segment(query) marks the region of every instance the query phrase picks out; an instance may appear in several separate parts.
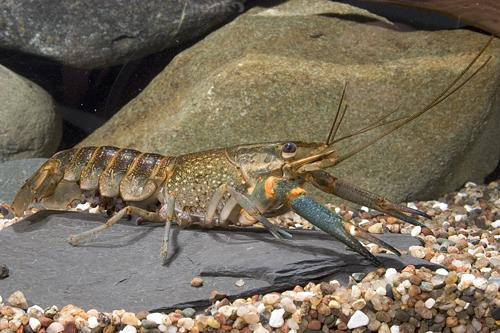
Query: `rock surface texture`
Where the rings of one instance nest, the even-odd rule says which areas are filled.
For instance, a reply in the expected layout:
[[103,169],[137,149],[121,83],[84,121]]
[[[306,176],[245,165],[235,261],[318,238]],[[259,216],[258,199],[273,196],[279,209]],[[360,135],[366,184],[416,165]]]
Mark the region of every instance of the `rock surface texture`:
[[[434,100],[462,71],[485,44],[488,37],[475,32],[463,30],[437,31],[407,31],[368,12],[347,5],[324,1],[292,0],[270,8],[254,8],[182,53],[135,99],[127,105],[107,123],[80,144],[99,145],[109,144],[168,154],[178,154],[220,146],[278,140],[294,140],[325,141],[344,83],[348,82],[346,101],[349,106],[338,137],[366,126],[397,108],[396,117],[410,114],[423,108]],[[497,96],[500,77],[500,43],[495,39],[486,53],[494,56],[486,68],[455,94],[421,117],[336,167],[332,172],[338,177],[398,200],[433,197],[461,186],[467,180],[480,181],[495,168],[499,155],[500,132],[496,128],[500,120],[500,109]],[[340,155],[354,148],[359,141],[350,138],[337,146]],[[357,139],[367,140],[366,136]]]
[[62,120],[55,111],[55,104],[51,96],[41,88],[32,82],[20,76],[0,65],[0,98],[1,102],[0,113],[0,162],[9,160],[36,157],[48,157],[57,149],[62,135]]
[[[79,247],[73,247],[66,242],[68,235],[88,230],[102,223],[103,218],[95,215],[66,213],[42,218],[40,213],[28,219],[0,231],[0,241],[1,261],[10,269],[10,276],[1,282],[3,295],[7,295],[17,290],[23,290],[30,303],[46,306],[54,304],[59,306],[70,303],[87,308],[97,308],[108,311],[126,306],[129,311],[193,307],[203,307],[209,305],[209,295],[212,290],[217,290],[233,298],[287,288],[313,280],[329,277],[346,281],[350,274],[357,272],[368,272],[374,269],[369,263],[323,233],[308,231],[295,231],[293,241],[278,241],[266,232],[246,231],[202,230],[190,229],[180,230],[175,227],[172,235],[173,251],[168,266],[162,266],[159,253],[163,231],[162,227],[149,224],[139,226],[126,222],[117,224],[94,240]],[[438,267],[434,264],[408,256],[380,255],[381,260],[390,267],[402,268],[408,264]],[[408,235],[382,235],[384,240],[398,247],[420,244],[419,240]],[[190,282],[194,276],[202,276],[204,283],[200,288],[191,287]],[[237,287],[236,282],[242,278],[245,284]]]
[[0,46],[50,58],[75,67],[94,68],[120,64],[166,48],[173,47],[210,31],[235,14],[244,10],[243,0],[214,0],[136,1],[122,0],[102,1],[98,0],[84,1],[65,0],[56,2],[49,0],[38,1],[34,0],[7,0],[0,3]]

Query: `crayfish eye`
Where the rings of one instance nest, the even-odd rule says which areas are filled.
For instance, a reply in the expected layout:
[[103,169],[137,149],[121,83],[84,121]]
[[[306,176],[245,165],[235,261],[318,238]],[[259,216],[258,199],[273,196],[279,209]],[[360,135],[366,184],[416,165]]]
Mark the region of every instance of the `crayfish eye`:
[[297,148],[296,144],[295,144],[291,142],[287,142],[289,143],[285,143],[282,147],[282,157],[286,159],[294,157],[296,153]]

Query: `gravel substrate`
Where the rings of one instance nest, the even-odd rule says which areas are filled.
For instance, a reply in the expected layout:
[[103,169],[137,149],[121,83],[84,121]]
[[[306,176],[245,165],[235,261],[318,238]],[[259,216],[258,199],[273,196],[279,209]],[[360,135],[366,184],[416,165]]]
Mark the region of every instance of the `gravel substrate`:
[[[60,309],[53,307],[44,309],[35,305],[29,306],[22,292],[17,292],[0,301],[0,333],[69,333],[79,331],[87,333],[124,333],[195,332],[206,331],[263,333],[272,331],[290,333],[301,331],[363,332],[367,331],[390,332],[500,332],[500,256],[498,250],[500,235],[500,181],[479,186],[469,182],[460,192],[451,193],[438,201],[410,203],[410,207],[422,210],[433,217],[432,221],[424,221],[434,234],[424,235],[419,227],[410,226],[363,207],[359,212],[348,211],[342,206],[333,209],[372,233],[392,232],[409,233],[422,240],[422,246],[409,247],[410,255],[428,260],[444,266],[436,271],[408,266],[399,272],[393,268],[379,269],[366,275],[354,274],[348,286],[342,286],[336,281],[312,283],[286,291],[230,301],[222,296],[214,298],[213,305],[201,313],[189,308],[167,314],[142,312],[134,313],[119,309],[107,314],[94,309],[86,311],[70,304]],[[312,228],[309,224],[292,214],[288,214],[278,222],[292,228]],[[373,244],[367,245],[374,254],[386,251]]]

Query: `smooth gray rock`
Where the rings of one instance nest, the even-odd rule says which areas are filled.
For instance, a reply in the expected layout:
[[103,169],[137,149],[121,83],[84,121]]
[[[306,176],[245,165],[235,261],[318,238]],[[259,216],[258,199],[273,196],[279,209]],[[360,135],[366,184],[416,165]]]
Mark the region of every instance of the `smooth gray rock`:
[[[151,83],[144,91],[79,145],[113,145],[172,155],[231,145],[288,140],[325,142],[344,84],[348,83],[346,99],[349,107],[337,137],[346,135],[373,124],[379,118],[397,109],[393,118],[407,116],[428,106],[467,67],[490,37],[468,30],[416,31],[396,25],[362,9],[325,0],[290,0],[265,8],[253,8],[177,56]],[[500,121],[500,108],[498,96],[500,79],[500,42],[495,39],[479,63],[492,54],[492,60],[478,75],[449,98],[422,116],[373,145],[331,169],[335,176],[397,201],[433,198],[457,189],[467,181],[481,182],[497,165],[500,154],[500,132],[497,125]],[[378,130],[337,143],[336,147],[341,157],[382,132]]]
[[120,64],[179,44],[208,32],[221,24],[226,20],[244,9],[244,0],[156,0],[146,1],[124,0],[63,0],[59,1],[45,0],[5,0],[0,2],[0,46],[50,58],[68,65],[89,69]]
[[0,162],[9,160],[36,157],[47,157],[54,153],[58,146],[62,136],[62,120],[55,110],[55,104],[51,96],[39,86],[0,65],[0,99],[1,103],[0,112]]
[[16,160],[0,163],[0,203],[11,203],[16,193],[27,179],[37,170],[46,159],[40,158],[31,159]]
[[[129,222],[119,223],[93,241],[78,247],[73,247],[66,242],[68,235],[88,230],[103,221],[101,216],[78,213],[66,213],[44,217],[44,211],[0,232],[0,262],[9,266],[10,277],[0,281],[0,290],[4,298],[16,290],[21,290],[27,297],[30,304],[37,304],[41,306],[73,304],[87,309],[94,308],[104,311],[123,308],[130,311],[208,306],[209,291],[216,290],[226,293],[232,299],[248,295],[289,288],[315,280],[336,278],[346,282],[350,273],[371,271],[375,268],[366,260],[320,232],[293,231],[293,240],[278,241],[262,229],[251,229],[234,231],[220,230],[179,229],[174,227],[171,243],[174,248],[167,267],[161,265],[159,252],[163,231],[162,227],[152,224],[138,226]],[[406,256],[380,255],[381,260],[389,267],[401,268],[408,264],[436,267],[432,263]],[[417,239],[402,235],[381,235],[383,239],[400,248],[420,244]],[[205,284],[200,288],[190,287],[190,280],[196,276],[202,276]],[[246,284],[237,288],[235,282],[242,278]]]

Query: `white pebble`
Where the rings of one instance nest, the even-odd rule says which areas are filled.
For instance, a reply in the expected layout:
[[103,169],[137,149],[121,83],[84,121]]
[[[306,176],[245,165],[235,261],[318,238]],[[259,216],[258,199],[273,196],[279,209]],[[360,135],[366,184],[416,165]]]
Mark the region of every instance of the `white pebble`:
[[270,320],[269,318],[269,324],[271,327],[278,328],[282,326],[283,326],[284,322],[283,316],[285,312],[285,310],[283,309],[276,309],[271,312]]
[[400,331],[400,329],[398,325],[392,325],[390,328],[390,332],[393,333],[399,333]]
[[94,316],[90,316],[88,319],[88,324],[90,329],[94,329],[94,328],[98,327],[99,323],[98,324],[98,319]]
[[262,300],[264,304],[272,305],[278,302],[280,298],[280,295],[275,293],[270,293],[272,294],[267,294],[263,296]]
[[280,301],[282,307],[286,312],[293,313],[296,311],[296,306],[291,298],[285,297],[281,299],[281,303]]
[[426,308],[430,309],[434,306],[436,302],[433,298],[430,298],[426,300],[424,304],[426,307]]
[[[442,211],[446,211],[448,208],[448,204],[442,202],[436,201],[435,202],[432,207],[433,208],[438,208]],[[399,330],[399,327],[398,328]]]
[[193,328],[194,324],[194,320],[191,318],[180,318],[178,322],[180,323],[178,324],[187,330],[191,330]]
[[444,276],[448,276],[449,272],[445,269],[444,268],[440,268],[436,270],[436,274]]
[[383,287],[378,287],[376,290],[376,292],[378,295],[385,296],[386,294],[386,289]]
[[463,220],[466,216],[462,214],[458,214],[454,216],[455,222],[459,222]]
[[[100,213],[99,208],[99,206],[95,206],[97,207],[90,208],[88,211],[89,213],[94,214],[98,214]],[[128,333],[130,332],[125,332]]]
[[410,246],[409,249],[410,255],[417,258],[424,258],[425,256],[425,248],[421,246]]
[[419,226],[415,226],[411,231],[411,236],[415,237],[419,235],[421,232],[421,227]]
[[170,325],[169,327],[168,325],[167,332],[168,333],[176,333],[178,329],[176,326],[172,325]]
[[245,285],[245,281],[242,279],[240,279],[236,281],[235,284],[236,286],[241,287]]
[[58,333],[64,331],[64,327],[61,323],[57,322],[53,322],[47,327],[46,332],[49,333]]
[[356,310],[349,320],[347,324],[348,328],[352,329],[368,325],[369,321],[369,320],[368,316],[361,311],[360,310]]
[[259,305],[257,307],[257,313],[260,314],[264,313],[265,309],[265,305],[263,303],[259,303]]
[[261,325],[263,324],[258,323],[255,327],[253,331],[255,333],[269,333],[269,330],[268,330]]
[[233,312],[234,312],[238,309],[234,306],[224,305],[218,309],[218,312],[224,315],[224,317],[228,318],[232,316]]
[[86,202],[82,204],[80,203],[76,206],[76,210],[85,211],[89,209],[91,207],[89,202]]
[[[44,315],[44,311],[41,307],[37,305],[33,305],[27,309],[27,314],[31,317],[40,318]],[[0,304],[1,302],[1,296],[0,298]]]
[[30,317],[29,320],[29,325],[31,329],[35,332],[36,332],[40,329],[41,325],[40,321],[36,318],[34,317]]
[[407,289],[411,287],[411,282],[408,280],[404,280],[401,284],[403,287]]
[[498,220],[497,220],[493,222],[492,223],[493,228],[500,228],[500,219]]
[[161,332],[167,332],[167,326],[164,324],[162,324],[158,326],[158,330]]
[[137,329],[133,326],[131,325],[127,325],[119,332],[122,333],[137,333]]
[[150,321],[154,322],[158,325],[162,324],[165,316],[165,314],[159,313],[151,313],[147,315],[146,319]]
[[388,268],[385,273],[385,278],[389,283],[393,283],[396,278],[397,278],[398,274],[398,272],[393,268]]
[[351,289],[351,296],[354,300],[360,298],[361,296],[361,290],[357,285],[353,285]]
[[364,206],[363,206],[359,209],[365,212],[369,212],[370,209],[368,207]]
[[488,284],[488,282],[485,278],[479,277],[481,278],[477,278],[472,281],[474,286],[479,289],[481,290],[485,290]]
[[289,318],[286,322],[288,327],[293,330],[297,330],[299,329],[299,325],[298,324],[293,318]]
[[312,292],[305,291],[303,292],[297,292],[296,295],[296,300],[301,301],[303,301],[310,298],[314,296],[314,293]]
[[408,202],[407,205],[407,207],[413,209],[417,210],[418,208],[415,204],[414,202]]
[[339,214],[341,211],[342,210],[338,207],[334,207],[336,208],[334,210],[336,214]]
[[477,278],[472,274],[462,274],[460,281],[461,282],[472,282]]

